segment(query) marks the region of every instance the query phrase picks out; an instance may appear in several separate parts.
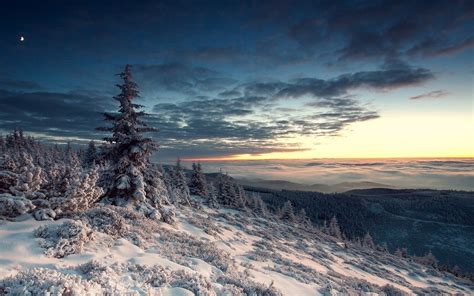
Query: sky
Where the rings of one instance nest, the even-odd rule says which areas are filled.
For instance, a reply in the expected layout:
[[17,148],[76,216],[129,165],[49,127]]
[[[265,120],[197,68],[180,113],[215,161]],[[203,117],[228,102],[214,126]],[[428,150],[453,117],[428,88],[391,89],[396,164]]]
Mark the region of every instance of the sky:
[[138,103],[143,104],[149,115],[147,121],[161,131],[152,135],[161,146],[156,159],[246,160],[267,159],[437,157],[474,157],[473,63],[474,43],[474,1],[468,1],[119,1],[12,1],[4,0],[0,14],[0,133],[20,128],[48,142],[85,144],[90,140],[105,137],[94,128],[105,124],[100,113],[118,110],[113,97],[119,92],[115,85],[120,82],[117,75],[129,63],[141,93]]

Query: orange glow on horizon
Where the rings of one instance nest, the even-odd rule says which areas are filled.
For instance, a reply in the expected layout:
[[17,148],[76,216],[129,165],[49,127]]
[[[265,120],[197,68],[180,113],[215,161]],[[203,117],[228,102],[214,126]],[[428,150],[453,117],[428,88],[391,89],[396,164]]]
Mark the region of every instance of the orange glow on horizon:
[[449,116],[438,114],[406,114],[402,117],[387,114],[384,118],[355,124],[351,130],[345,131],[339,137],[324,137],[317,139],[309,137],[305,138],[301,137],[292,141],[300,143],[302,151],[284,152],[286,151],[255,154],[242,154],[214,157],[194,157],[182,160],[193,161],[234,161],[259,160],[320,159],[388,159],[419,158],[474,158],[474,128],[472,124],[474,120],[471,111],[464,114],[453,114]]
[[418,157],[414,156],[408,157],[335,157],[331,158],[325,157],[313,157],[305,158],[294,156],[283,157],[279,158],[272,156],[272,152],[267,154],[259,155],[242,154],[211,158],[207,157],[201,158],[198,157],[194,158],[183,158],[180,160],[187,162],[208,162],[231,161],[241,161],[264,160],[318,160],[316,159],[325,160],[359,160],[380,159],[378,160],[387,159],[401,159],[399,160],[408,159],[468,159],[473,158],[474,160],[474,155],[460,156],[422,156]]

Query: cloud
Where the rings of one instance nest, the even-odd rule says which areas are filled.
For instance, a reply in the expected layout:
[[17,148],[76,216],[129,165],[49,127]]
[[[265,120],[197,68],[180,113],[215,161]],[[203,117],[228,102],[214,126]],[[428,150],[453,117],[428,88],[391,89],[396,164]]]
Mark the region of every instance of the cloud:
[[[347,2],[332,6],[325,3],[317,3],[299,20],[291,24],[287,30],[288,38],[295,41],[302,51],[310,51],[321,54],[327,48],[335,61],[359,61],[363,59],[374,59],[392,57],[405,57],[420,54],[427,56],[434,56],[455,54],[473,46],[472,35],[472,25],[474,6],[472,1],[458,1],[454,2],[440,1],[431,1],[429,6],[422,2],[404,1],[388,1]],[[290,10],[289,14],[295,13]]]
[[411,100],[430,99],[440,98],[449,95],[449,92],[448,92],[444,90],[435,90],[437,91],[433,91],[425,93],[415,96],[410,97],[409,99]]
[[[288,82],[258,82],[242,84],[237,87],[239,91],[232,89],[228,93],[245,94],[239,97],[223,96],[201,100],[188,100],[176,103],[159,103],[154,106],[154,123],[161,128],[160,136],[165,143],[172,142],[171,146],[175,146],[177,140],[186,139],[186,144],[201,146],[203,141],[221,149],[212,152],[217,155],[221,152],[227,152],[219,156],[231,153],[264,153],[268,151],[287,151],[291,149],[302,149],[296,144],[291,142],[296,136],[336,136],[352,123],[375,119],[379,117],[378,113],[363,106],[355,99],[347,97],[335,97],[346,91],[335,91],[318,93],[321,97],[314,97],[311,103],[307,103],[296,109],[282,108],[280,104],[283,90],[293,89],[302,85],[299,79],[296,84]],[[305,95],[303,90],[292,94],[295,99]]]
[[305,95],[309,95],[321,98],[335,97],[347,94],[350,90],[358,88],[370,88],[378,90],[388,90],[401,87],[405,87],[420,84],[434,78],[434,74],[430,70],[423,68],[415,68],[404,65],[399,65],[396,67],[372,71],[363,71],[341,75],[333,79],[327,80],[309,77],[297,79],[291,82],[285,83],[281,82],[255,83],[244,85],[245,93],[256,95],[271,95],[277,98],[297,98]]
[[330,185],[345,182],[374,182],[402,188],[430,188],[441,189],[474,190],[474,161],[470,159],[462,159],[454,161],[440,159],[435,161],[427,160],[400,159],[379,161],[355,160],[339,160],[324,159],[308,162],[304,160],[274,160],[227,162],[207,162],[202,166],[206,172],[214,172],[223,169],[238,178],[246,178],[272,180],[285,180],[309,185],[316,184],[325,184]]
[[100,138],[100,134],[94,131],[94,127],[104,124],[100,112],[113,108],[111,99],[104,96],[89,96],[77,93],[32,92],[13,92],[4,90],[0,90],[0,125],[2,129],[7,130],[20,127],[26,131],[40,133],[48,137],[68,137],[89,139],[92,137]]
[[32,81],[19,80],[5,79],[1,79],[0,77],[0,89],[3,88],[3,89],[12,90],[24,90],[28,91],[35,90],[39,90],[43,89],[42,86],[37,83]]
[[190,66],[180,63],[166,63],[155,65],[143,65],[141,64],[133,66],[134,74],[141,88],[146,92],[150,90],[165,90],[188,95],[197,95],[203,91],[222,91],[231,85],[236,83],[236,80],[221,73],[204,67],[196,67]]
[[[223,73],[205,68],[182,64],[134,65],[134,73],[147,103],[150,114],[145,121],[161,130],[154,136],[162,145],[162,155],[180,154],[184,157],[209,156],[223,156],[231,154],[256,154],[279,151],[299,151],[304,149],[296,139],[300,137],[314,138],[339,135],[352,124],[379,118],[378,112],[369,105],[361,103],[355,96],[351,95],[352,90],[362,88],[383,91],[420,84],[434,77],[432,72],[426,69],[409,66],[395,59],[387,61],[383,67],[376,70],[348,73],[327,79],[312,77],[302,77],[287,81],[254,79],[250,82],[243,83]],[[110,93],[90,90],[73,91],[65,93],[49,92],[0,90],[0,123],[3,129],[22,127],[26,130],[54,137],[101,138],[102,134],[94,131],[95,127],[104,125],[99,112],[117,110]],[[149,95],[150,90],[164,91],[163,96]],[[291,107],[287,105],[287,98],[292,98]]]
[[241,94],[238,90],[232,89],[234,90],[227,90],[220,93],[219,92],[219,96],[224,97],[237,97],[241,96]]
[[451,55],[462,51],[474,47],[474,36],[472,37],[458,41],[450,42],[448,46],[446,46],[446,41],[441,39],[442,40],[436,40],[432,38],[428,38],[417,44],[408,50],[408,54],[413,56],[420,55],[424,56],[433,57],[448,55]]

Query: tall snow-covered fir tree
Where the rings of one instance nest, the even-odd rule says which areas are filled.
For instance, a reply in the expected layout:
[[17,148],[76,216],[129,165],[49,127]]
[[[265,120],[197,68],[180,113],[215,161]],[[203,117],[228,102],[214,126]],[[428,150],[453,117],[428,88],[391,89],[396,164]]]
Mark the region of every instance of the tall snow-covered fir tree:
[[140,110],[143,106],[133,102],[139,95],[137,84],[132,80],[131,65],[126,65],[124,71],[119,75],[124,82],[116,86],[121,90],[120,94],[113,98],[121,104],[117,114],[105,113],[104,115],[106,120],[112,123],[112,127],[102,127],[97,129],[104,131],[112,132],[111,136],[103,139],[109,143],[106,157],[111,166],[109,184],[106,194],[107,199],[112,203],[116,205],[147,203],[147,198],[156,200],[156,197],[147,196],[147,192],[154,192],[145,188],[150,185],[145,183],[144,172],[148,169],[149,163],[149,157],[159,146],[150,138],[145,136],[144,133],[149,132],[158,131],[154,128],[147,126],[143,119],[146,113]]

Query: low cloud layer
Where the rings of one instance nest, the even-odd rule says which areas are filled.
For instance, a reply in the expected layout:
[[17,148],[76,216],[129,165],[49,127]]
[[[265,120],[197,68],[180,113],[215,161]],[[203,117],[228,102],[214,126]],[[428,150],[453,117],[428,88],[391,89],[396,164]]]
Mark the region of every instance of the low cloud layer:
[[319,159],[317,160],[287,160],[265,161],[217,162],[207,162],[203,164],[204,170],[208,172],[213,172],[221,170],[227,171],[234,176],[240,178],[249,178],[253,180],[263,179],[270,180],[285,180],[308,185],[317,184],[333,185],[344,182],[364,182],[368,181],[400,188],[422,188],[441,189],[474,190],[474,159],[431,159],[417,160],[413,159],[356,160],[329,160]]

